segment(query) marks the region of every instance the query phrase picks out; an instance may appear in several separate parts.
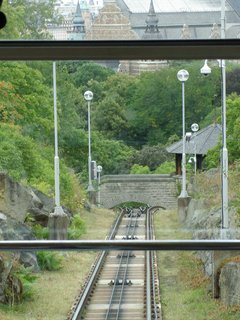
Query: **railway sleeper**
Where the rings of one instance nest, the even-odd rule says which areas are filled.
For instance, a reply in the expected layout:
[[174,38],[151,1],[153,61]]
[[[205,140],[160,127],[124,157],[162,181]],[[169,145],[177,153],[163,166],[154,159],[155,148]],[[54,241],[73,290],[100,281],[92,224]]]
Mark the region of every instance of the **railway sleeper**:
[[137,224],[126,224],[126,228],[136,228],[140,226]]
[[134,258],[137,256],[135,254],[131,252],[131,253],[124,252],[123,254],[119,254],[118,253],[117,258]]
[[126,280],[120,279],[116,279],[118,280],[113,279],[107,284],[111,286],[116,285],[132,285],[132,281],[129,279],[124,279]]
[[134,240],[139,238],[135,235],[125,235],[127,236],[123,236],[122,239],[125,240]]

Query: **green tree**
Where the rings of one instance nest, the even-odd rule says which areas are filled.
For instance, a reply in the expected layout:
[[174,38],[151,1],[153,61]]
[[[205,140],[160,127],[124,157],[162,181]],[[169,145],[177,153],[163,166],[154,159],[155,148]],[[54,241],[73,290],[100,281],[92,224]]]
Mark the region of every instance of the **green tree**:
[[[132,135],[136,140],[138,145],[163,143],[164,145],[168,138],[174,134],[181,135],[182,119],[182,107],[181,84],[177,79],[177,73],[180,67],[168,67],[153,73],[144,73],[140,76],[137,88],[131,100],[129,112],[132,115],[130,119],[130,127],[132,131]],[[193,122],[201,122],[212,109],[212,100],[215,93],[219,91],[220,87],[220,74],[218,68],[213,68],[211,77],[204,79],[199,75],[200,63],[195,63],[184,67],[188,69],[190,76],[185,85],[185,96],[186,108],[185,113],[186,129],[188,130]]]
[[227,70],[226,77],[226,88],[227,94],[236,93],[239,95],[240,93],[240,70],[239,66],[232,68],[230,69],[232,70]]
[[[227,123],[227,141],[228,155],[229,163],[233,163],[236,160],[240,158],[240,142],[239,138],[240,126],[240,97],[235,93],[228,96],[227,101],[227,117],[226,115]],[[206,160],[207,167],[210,168],[219,166],[220,158],[220,150],[222,144],[220,140],[218,146],[208,152]]]
[[101,132],[108,137],[109,137],[124,141],[127,144],[131,144],[132,138],[129,126],[129,119],[130,115],[128,111],[128,106],[133,96],[137,86],[137,78],[129,75],[116,73],[106,79],[106,81],[97,84],[91,81],[92,86],[98,92],[96,101],[92,109],[93,113],[93,125],[97,130]]
[[21,0],[12,0],[11,2],[3,1],[3,10],[7,17],[8,22],[5,28],[1,31],[0,35],[1,39],[50,39],[51,37],[47,29],[47,22],[51,21],[51,23],[60,23],[62,20],[58,14],[54,7],[56,0],[41,1]]
[[40,139],[44,139],[49,138],[53,131],[53,105],[52,90],[45,84],[45,80],[42,74],[37,70],[29,67],[23,62],[3,62],[0,66],[0,81],[6,81],[11,87],[13,92],[9,98],[13,99],[13,94],[18,103],[18,108],[16,105],[16,109],[19,115],[18,119],[16,119],[15,123],[22,126],[25,132],[33,137]]
[[231,95],[230,95],[227,100],[227,143],[229,155],[229,161],[232,162],[236,159],[240,159],[240,141],[239,137],[240,127],[240,98],[236,93]]
[[108,77],[114,73],[114,71],[113,70],[100,65],[92,62],[83,62],[85,63],[80,63],[76,70],[72,75],[76,87],[84,86],[88,86],[90,80],[94,80],[98,82],[105,81]]
[[97,104],[97,108],[94,110],[94,114],[93,121],[96,130],[100,131],[110,138],[112,137],[118,139],[124,138],[124,134],[128,128],[128,125],[125,111],[119,103],[121,100],[117,93],[114,95],[106,96],[102,101]]
[[172,158],[172,156],[166,151],[166,147],[163,145],[159,144],[154,146],[145,145],[136,155],[134,159],[134,163],[144,166],[148,166],[151,171],[153,171],[162,163]]
[[23,117],[24,112],[26,112],[26,109],[24,105],[23,99],[17,94],[16,93],[14,87],[9,83],[4,81],[0,81],[0,121],[6,123],[10,123],[14,124],[20,121]]

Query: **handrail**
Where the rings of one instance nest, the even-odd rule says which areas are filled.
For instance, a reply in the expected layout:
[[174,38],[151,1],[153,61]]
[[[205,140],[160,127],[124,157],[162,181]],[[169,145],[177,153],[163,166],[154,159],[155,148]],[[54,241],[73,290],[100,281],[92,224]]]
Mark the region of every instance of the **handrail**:
[[143,250],[174,251],[185,250],[189,251],[194,250],[217,250],[221,251],[228,250],[240,250],[240,240],[127,240],[129,241],[121,240],[51,240],[16,240],[8,240],[4,241],[0,241],[0,251],[5,251],[40,250]]

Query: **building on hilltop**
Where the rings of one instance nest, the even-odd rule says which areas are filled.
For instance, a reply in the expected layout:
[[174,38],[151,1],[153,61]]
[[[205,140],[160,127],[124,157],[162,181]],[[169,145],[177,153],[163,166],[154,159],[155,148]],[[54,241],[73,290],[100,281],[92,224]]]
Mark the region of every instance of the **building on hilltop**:
[[153,1],[154,0],[150,0],[150,5],[148,15],[146,21],[145,19],[146,25],[145,30],[143,35],[142,38],[144,40],[161,40],[163,37],[159,27],[159,20],[157,17],[154,6]]
[[[137,60],[133,61],[120,61],[120,63],[118,71],[121,72],[125,72],[130,74],[135,75],[139,74],[143,72],[155,71],[167,66],[168,62],[165,60]],[[160,32],[158,23],[159,21],[156,15],[153,0],[150,0],[150,4],[149,9],[146,20],[144,21],[146,22],[145,31],[142,37],[143,40],[160,40],[163,38],[161,32]]]
[[[213,31],[220,30],[221,20],[221,0],[121,0],[83,0],[79,0],[82,13],[85,23],[85,30],[92,29],[88,33],[87,39],[115,40],[149,39],[150,33],[153,39],[179,39],[217,39],[221,34]],[[72,23],[76,8],[76,0],[71,0],[67,1],[59,1],[56,8],[64,20],[62,26],[54,26],[49,23],[49,32],[52,33],[54,38],[58,40],[63,40],[68,38],[68,32],[72,27]],[[226,0],[226,38],[240,38],[240,7],[239,0]],[[116,21],[120,22],[119,28],[117,28]],[[146,31],[146,22],[149,28]],[[106,10],[110,11],[107,15]],[[122,32],[119,31],[122,27]]]
[[[115,0],[104,0],[103,8],[99,10],[99,15],[92,21],[92,25],[88,29],[86,33],[86,40],[134,40],[138,39],[138,35],[131,29],[130,23],[127,17],[123,15],[120,9],[116,4]],[[116,70],[119,65],[119,61],[99,61],[99,63],[105,66],[110,67]]]
[[[221,23],[221,0],[157,0],[153,0],[156,16],[159,21],[159,29],[164,39],[179,39],[183,38],[198,39],[208,39],[211,34],[211,30],[214,24],[220,27]],[[130,21],[132,29],[142,38],[145,32],[145,23],[146,15],[149,9],[149,4],[151,0],[116,0],[117,3],[124,15],[126,15]],[[240,9],[239,0],[226,0],[226,38],[240,38]]]
[[[63,19],[62,25],[56,25],[49,22],[48,25],[48,30],[55,40],[83,40],[79,36],[81,32],[79,32],[80,28],[82,31],[82,24],[81,17],[84,22],[85,31],[91,23],[91,14],[89,6],[86,0],[70,0],[68,1],[60,1],[56,3],[55,9],[58,13]],[[81,14],[77,12],[78,10],[78,2],[79,4]],[[74,32],[78,30],[78,33]]]
[[102,9],[100,9],[99,14],[92,23],[91,27],[89,29],[86,34],[86,39],[89,40],[133,40],[138,39],[137,34],[132,30],[128,17],[124,16],[114,0],[104,0],[104,4]]
[[72,29],[69,33],[69,40],[84,40],[85,36],[85,23],[81,10],[79,1],[78,0],[76,11],[72,21]]

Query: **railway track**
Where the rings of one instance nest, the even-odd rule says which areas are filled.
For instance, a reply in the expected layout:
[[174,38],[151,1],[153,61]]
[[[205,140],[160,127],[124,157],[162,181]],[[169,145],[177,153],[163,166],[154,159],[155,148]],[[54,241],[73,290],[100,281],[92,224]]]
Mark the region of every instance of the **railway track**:
[[[162,320],[161,312],[157,270],[155,252],[151,251],[123,251],[104,251],[98,257],[79,296],[76,301],[69,315],[68,320],[78,320],[82,319],[87,320],[108,320],[113,319],[136,320],[147,319]],[[154,239],[152,217],[153,209],[147,207],[136,209],[126,209],[122,210],[112,229],[108,239],[125,240],[137,240]]]

